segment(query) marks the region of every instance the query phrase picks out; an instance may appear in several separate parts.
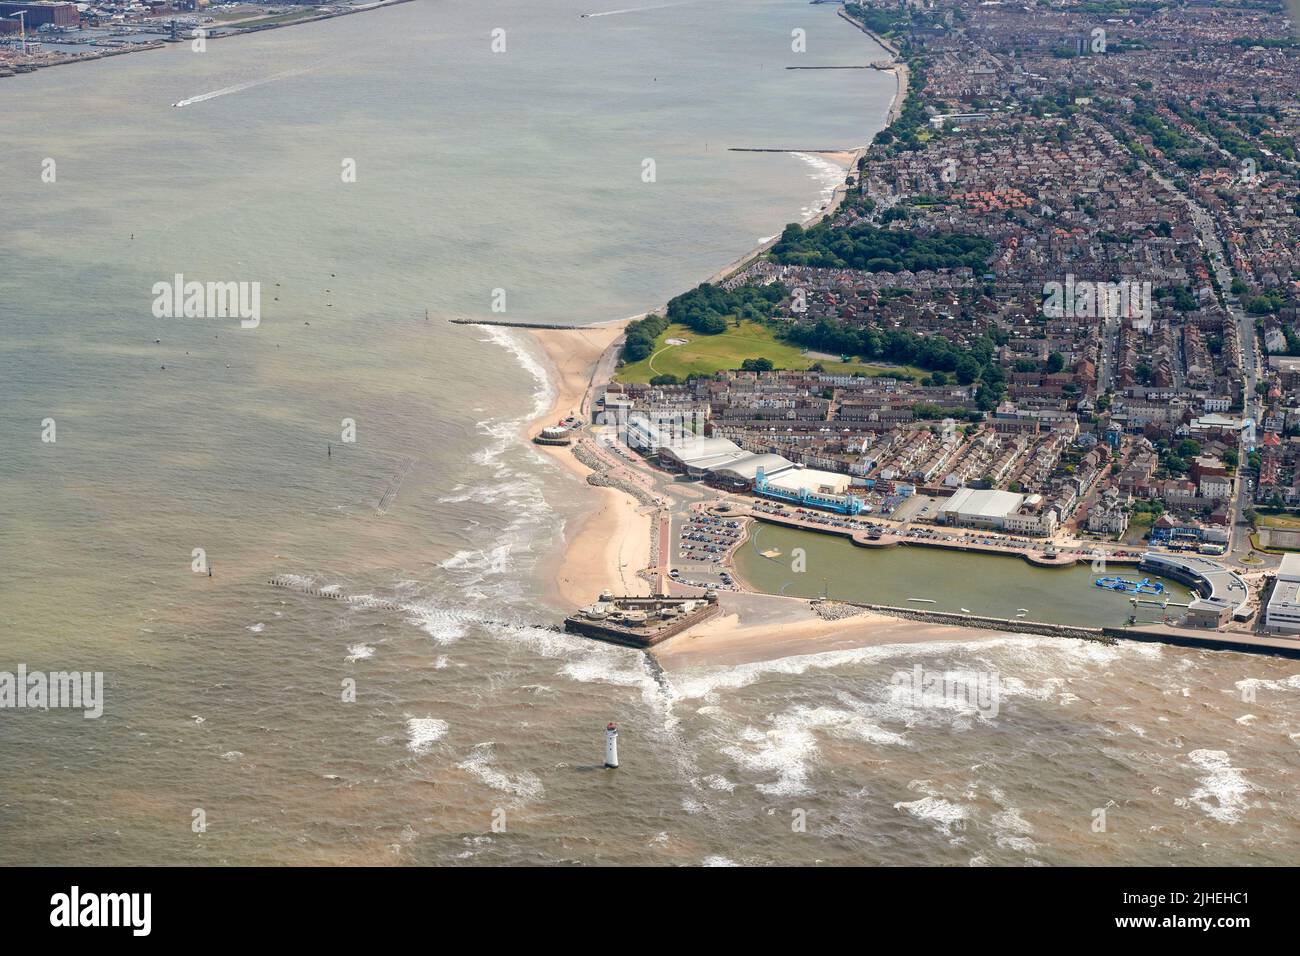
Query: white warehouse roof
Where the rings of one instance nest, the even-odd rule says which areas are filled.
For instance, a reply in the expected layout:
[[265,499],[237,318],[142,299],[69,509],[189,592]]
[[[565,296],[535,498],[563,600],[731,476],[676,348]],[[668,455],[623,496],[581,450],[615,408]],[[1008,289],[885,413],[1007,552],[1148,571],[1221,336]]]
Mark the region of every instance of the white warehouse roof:
[[755,479],[760,468],[764,470],[765,476],[770,480],[773,475],[787,472],[793,468],[793,463],[779,455],[771,453],[747,454],[742,458],[721,465],[710,467],[710,471],[728,478],[750,481]]
[[746,457],[748,453],[731,441],[721,438],[705,438],[692,436],[673,440],[668,443],[657,446],[657,452],[685,466],[701,469]]
[[849,475],[815,469],[788,469],[773,478],[768,471],[768,484],[786,491],[797,492],[803,489],[816,493],[843,494],[852,483]]
[[1005,491],[964,488],[957,491],[941,508],[941,512],[956,512],[964,516],[988,519],[1004,518],[1017,512],[1024,500],[1024,495]]

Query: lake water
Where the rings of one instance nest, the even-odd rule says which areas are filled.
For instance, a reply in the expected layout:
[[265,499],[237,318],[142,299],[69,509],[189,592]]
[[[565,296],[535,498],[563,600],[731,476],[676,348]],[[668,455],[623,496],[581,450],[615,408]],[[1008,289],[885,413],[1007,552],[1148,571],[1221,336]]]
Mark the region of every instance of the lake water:
[[[1065,568],[1037,568],[1018,556],[1001,557],[908,545],[882,549],[862,548],[841,537],[758,523],[745,544],[736,551],[735,564],[743,580],[758,590],[810,598],[826,594],[833,599],[957,613],[964,610],[983,617],[1016,618],[1023,609],[1025,620],[1093,627],[1124,625],[1133,614],[1142,622],[1161,621],[1164,611],[1150,605],[1132,606],[1132,596],[1096,587],[1095,580],[1106,573],[1134,580],[1149,578],[1166,586],[1165,597],[1176,605],[1190,601],[1189,589],[1172,580],[1140,572],[1129,565],[1095,572],[1088,563]],[[1181,608],[1172,606],[1169,613],[1181,615]],[[794,571],[796,556],[803,571]],[[780,555],[764,556],[775,549]]]

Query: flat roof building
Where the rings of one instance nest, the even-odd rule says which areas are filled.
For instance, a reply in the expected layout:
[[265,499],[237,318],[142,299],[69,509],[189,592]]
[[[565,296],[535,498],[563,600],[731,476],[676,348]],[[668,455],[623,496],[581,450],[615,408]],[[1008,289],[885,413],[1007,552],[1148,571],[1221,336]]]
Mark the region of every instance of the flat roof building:
[[752,485],[760,469],[768,476],[788,473],[794,467],[792,462],[779,455],[770,453],[748,454],[710,469],[712,476],[726,480]]
[[1279,568],[1275,584],[1267,606],[1265,620],[1266,628],[1273,633],[1290,634],[1300,634],[1300,554],[1287,554],[1283,558]]
[[990,530],[1003,530],[1015,534],[1045,537],[1054,533],[1058,524],[1055,512],[1044,507],[1040,496],[994,490],[961,488],[939,507],[938,520],[944,524]]
[[1024,501],[1024,496],[1013,492],[962,488],[952,495],[939,509],[940,520],[948,524],[997,529],[1002,528],[1008,516],[1016,513]]
[[791,492],[807,491],[821,494],[842,495],[849,489],[851,482],[849,475],[808,468],[789,468],[779,471],[771,467],[766,472],[768,486]]
[[7,18],[22,13],[26,14],[24,20],[28,31],[34,32],[37,27],[48,24],[58,26],[77,27],[80,22],[80,14],[75,3],[39,2],[0,2],[0,18]]
[[707,438],[695,436],[682,436],[657,446],[655,450],[659,457],[665,464],[676,467],[693,477],[703,477],[713,469],[738,461],[749,454],[729,440],[722,438]]

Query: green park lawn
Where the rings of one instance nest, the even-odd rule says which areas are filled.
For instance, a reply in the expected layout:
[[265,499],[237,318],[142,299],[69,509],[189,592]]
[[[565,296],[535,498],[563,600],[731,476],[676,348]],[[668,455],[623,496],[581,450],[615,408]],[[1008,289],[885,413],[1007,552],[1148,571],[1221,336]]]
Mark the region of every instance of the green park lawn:
[[1257,525],[1265,527],[1287,530],[1295,530],[1300,529],[1300,517],[1289,514],[1273,514],[1257,513]]
[[[906,377],[922,377],[928,374],[923,370],[908,366],[899,367],[851,362],[847,363],[817,358],[806,354],[798,347],[779,341],[770,327],[751,321],[743,321],[738,327],[730,326],[725,332],[714,335],[699,335],[682,324],[671,324],[657,340],[650,356],[643,360],[622,366],[615,377],[622,382],[647,382],[656,375],[671,374],[684,381],[691,374],[711,375],[718,371],[738,369],[746,358],[767,358],[779,369],[803,370],[820,361],[827,372],[837,372]],[[685,345],[668,345],[668,339],[686,339]]]

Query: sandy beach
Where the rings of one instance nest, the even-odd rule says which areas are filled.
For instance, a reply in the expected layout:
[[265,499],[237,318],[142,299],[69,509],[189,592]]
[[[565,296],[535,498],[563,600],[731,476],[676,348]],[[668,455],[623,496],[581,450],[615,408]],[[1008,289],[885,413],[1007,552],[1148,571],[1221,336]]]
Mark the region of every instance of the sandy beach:
[[823,620],[806,600],[751,592],[729,592],[719,595],[725,613],[655,647],[652,652],[667,671],[701,665],[730,666],[772,659],[889,644],[916,644],[943,641],[987,640],[1000,634],[984,629],[945,626],[901,619],[866,611],[838,620]]
[[[667,667],[700,662],[741,662],[875,644],[969,639],[990,636],[988,631],[923,624],[866,613],[845,620],[827,621],[817,616],[807,601],[752,593],[727,593],[723,598],[726,614],[655,649]],[[575,457],[570,446],[535,446],[560,464],[583,486],[577,493],[592,503],[584,517],[566,527],[564,550],[554,559],[554,600],[569,608],[590,603],[603,588],[622,594],[650,594],[650,584],[637,573],[649,565],[654,521],[651,510],[623,491],[586,484],[590,469]],[[528,441],[544,427],[573,414],[589,420],[592,381],[613,375],[612,347],[630,319],[577,329],[527,329],[525,333],[537,342],[557,396],[548,412],[527,426],[522,437]],[[715,284],[764,253],[776,238],[746,253],[706,280]],[[848,182],[839,184],[827,205],[803,224],[809,227],[834,213],[847,198]],[[866,146],[825,157],[845,167],[846,174],[856,174],[858,162],[866,151]],[[899,83],[885,124],[895,120],[907,94],[907,67],[899,67]]]
[[[865,612],[840,620],[824,620],[806,600],[749,592],[725,592],[720,596],[724,614],[655,648],[653,652],[667,670],[700,665],[731,665],[875,645],[987,639],[995,634],[986,630],[927,624]],[[586,484],[590,469],[577,459],[568,446],[534,446],[562,465],[575,481],[574,493],[591,504],[583,518],[566,527],[564,548],[553,560],[554,600],[566,608],[590,603],[603,588],[626,594],[649,594],[651,585],[636,574],[651,562],[652,511],[624,491]],[[530,440],[541,428],[574,413],[588,417],[587,393],[602,357],[623,332],[623,322],[582,329],[568,330],[535,329],[527,332],[539,345],[557,395],[547,413],[527,426],[523,438]]]
[[[603,588],[622,594],[649,594],[649,584],[637,575],[650,561],[652,520],[646,509],[630,495],[616,489],[589,485],[585,479],[592,471],[577,460],[569,446],[538,446],[538,451],[556,460],[574,477],[574,494],[591,503],[585,515],[565,528],[565,545],[554,566],[554,599],[563,606],[574,607],[592,602]],[[528,441],[544,427],[573,414],[590,418],[583,402],[600,358],[621,334],[625,321],[573,330],[534,329],[526,332],[539,344],[557,396],[547,413],[527,426],[522,437]]]

